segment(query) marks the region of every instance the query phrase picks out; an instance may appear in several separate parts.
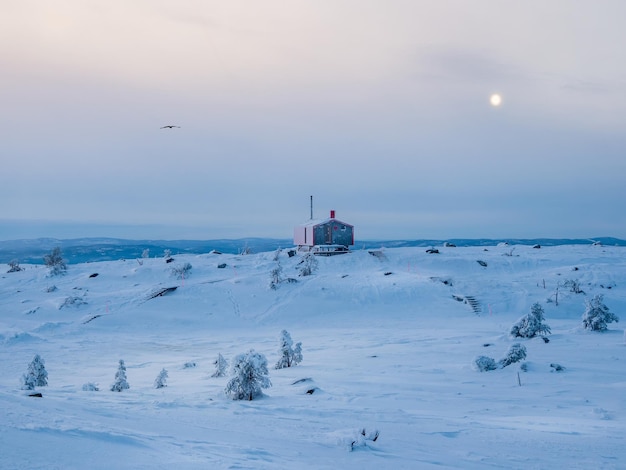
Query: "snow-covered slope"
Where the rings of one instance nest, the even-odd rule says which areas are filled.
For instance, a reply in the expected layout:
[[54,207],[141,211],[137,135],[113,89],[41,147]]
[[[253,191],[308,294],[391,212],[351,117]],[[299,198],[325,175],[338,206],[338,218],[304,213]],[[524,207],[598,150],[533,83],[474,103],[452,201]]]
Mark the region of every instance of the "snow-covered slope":
[[[559,246],[536,249],[526,246],[439,248],[440,254],[427,254],[423,248],[394,248],[371,253],[365,250],[328,258],[316,258],[319,267],[310,277],[297,276],[302,256],[271,252],[252,255],[179,255],[169,264],[162,258],[101,262],[70,265],[65,276],[49,277],[44,266],[26,265],[21,272],[2,274],[0,286],[0,468],[276,468],[624,468],[626,464],[626,343],[621,323],[612,323],[605,333],[586,332],[581,327],[584,300],[601,293],[611,311],[623,317],[626,307],[626,247]],[[272,385],[258,401],[233,401],[222,394],[229,377],[211,378],[218,353],[228,360],[251,349],[265,354],[271,367],[278,360],[279,334],[285,328],[303,347],[304,361],[293,368],[269,371]],[[511,325],[537,301],[542,305],[552,332],[548,344],[540,338],[521,340],[508,337]],[[500,359],[515,341],[527,346],[526,372],[516,364],[490,372],[476,372],[472,360],[480,354]],[[50,385],[36,389],[44,397],[34,398],[21,388],[21,376],[36,353],[45,359]],[[119,393],[109,391],[120,359],[125,360],[130,389]],[[368,434],[378,429],[381,437],[350,449],[363,427]],[[166,388],[155,389],[152,383],[163,367],[170,374]],[[280,262],[282,282],[277,289],[270,289],[270,273]],[[172,276],[172,269],[191,263],[191,273],[182,280]],[[576,281],[585,293],[571,293],[567,281]],[[87,382],[98,383],[101,391],[82,391]],[[159,297],[154,295],[172,286],[177,289]],[[552,363],[566,368],[555,373]]]

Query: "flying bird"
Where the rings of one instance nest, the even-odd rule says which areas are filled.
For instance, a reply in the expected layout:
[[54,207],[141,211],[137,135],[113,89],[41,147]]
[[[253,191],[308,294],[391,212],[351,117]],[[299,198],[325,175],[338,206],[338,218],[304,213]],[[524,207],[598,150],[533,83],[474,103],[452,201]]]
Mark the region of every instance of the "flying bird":
[[180,126],[171,125],[167,125],[160,128],[161,129],[165,129],[180,128]]

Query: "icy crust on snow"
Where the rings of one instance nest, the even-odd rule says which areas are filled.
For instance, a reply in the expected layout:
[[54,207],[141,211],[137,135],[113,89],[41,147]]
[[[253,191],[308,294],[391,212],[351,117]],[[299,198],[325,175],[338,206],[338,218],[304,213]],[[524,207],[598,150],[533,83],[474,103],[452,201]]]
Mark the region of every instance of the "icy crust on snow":
[[[626,313],[626,247],[580,246],[533,247],[523,246],[437,247],[440,253],[427,253],[423,247],[356,251],[344,255],[319,259],[312,276],[297,276],[301,254],[289,257],[286,250],[249,255],[177,255],[170,264],[160,257],[69,265],[65,276],[49,277],[43,265],[21,265],[25,270],[0,275],[0,468],[110,468],[114,461],[116,468],[334,468],[624,468],[626,464],[626,346],[622,322]],[[232,399],[223,392],[231,376],[212,377],[218,353],[228,361],[252,349],[264,355],[271,366],[280,359],[279,335],[283,329],[302,345],[303,362],[285,369],[269,368],[270,387],[252,401]],[[549,341],[510,337],[511,326],[538,301],[551,330]],[[581,326],[586,299],[598,294],[621,322],[609,324],[607,332],[589,332]],[[503,358],[513,343],[521,343],[528,353],[523,361],[496,370],[477,372],[472,363],[477,356]],[[44,359],[49,385],[35,388],[43,398],[30,398],[19,382],[36,353]],[[120,360],[124,361],[129,390],[110,392]],[[171,275],[173,266],[192,265],[184,280]],[[168,372],[167,387],[154,388],[155,377],[165,368]],[[270,288],[270,274],[279,262],[281,277],[276,289]],[[165,295],[151,297],[156,291],[177,287]],[[572,279],[585,293],[571,292]],[[81,300],[59,309],[69,297]]]

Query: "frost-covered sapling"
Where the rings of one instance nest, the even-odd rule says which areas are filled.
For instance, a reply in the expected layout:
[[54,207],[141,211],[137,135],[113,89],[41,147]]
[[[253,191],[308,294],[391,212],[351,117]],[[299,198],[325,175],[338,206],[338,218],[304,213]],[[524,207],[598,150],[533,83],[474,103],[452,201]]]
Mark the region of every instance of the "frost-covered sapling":
[[302,260],[298,264],[299,276],[304,277],[312,275],[317,269],[318,265],[318,261],[312,253],[308,253],[303,256]]
[[610,312],[608,307],[603,302],[603,294],[598,294],[590,300],[585,301],[586,308],[582,318],[584,328],[594,331],[604,331],[608,329],[608,323],[620,321],[618,316]]
[[178,279],[183,279],[188,278],[191,273],[192,268],[191,264],[187,262],[187,263],[183,264],[185,265],[173,267],[171,271],[173,276],[174,276]]
[[59,247],[55,247],[50,253],[44,256],[44,261],[45,265],[49,268],[49,272],[50,276],[54,276],[66,273],[67,268],[65,263],[62,257],[61,249]]
[[167,386],[166,383],[168,377],[168,373],[166,369],[164,367],[160,372],[156,378],[154,382],[154,386],[156,389],[163,388]]
[[278,369],[287,368],[297,364],[302,361],[302,354],[301,343],[297,343],[294,348],[291,336],[286,330],[282,330],[280,338],[280,346],[279,353],[281,357],[276,364],[274,368]]
[[126,372],[126,368],[123,360],[119,359],[119,365],[118,370],[115,375],[115,381],[112,385],[110,390],[113,391],[120,392],[124,390],[129,389],[130,387],[127,381]]
[[516,344],[511,345],[505,357],[499,361],[498,365],[502,368],[525,359],[527,355],[526,348],[525,346],[519,343],[514,343]]
[[268,376],[267,361],[266,357],[262,353],[257,353],[252,348],[249,352],[236,356],[232,364],[231,373],[232,377],[226,386],[225,390],[225,394],[235,400],[252,400],[257,397],[262,395],[262,389],[270,387],[271,383]]
[[276,290],[279,286],[282,281],[282,267],[279,260],[277,260],[276,264],[270,272],[270,281],[269,286],[272,290]]
[[27,390],[32,390],[36,387],[41,386],[47,386],[48,384],[47,380],[48,374],[45,368],[45,361],[41,358],[39,354],[36,354],[30,364],[29,364],[27,372],[22,376],[22,389]]
[[219,353],[218,356],[214,362],[215,370],[211,377],[222,377],[226,375],[226,371],[228,366],[228,363],[222,355],[223,354]]
[[550,334],[550,327],[542,322],[544,321],[544,310],[538,302],[532,305],[530,313],[520,318],[512,327],[510,333],[512,337],[532,338],[538,335]]

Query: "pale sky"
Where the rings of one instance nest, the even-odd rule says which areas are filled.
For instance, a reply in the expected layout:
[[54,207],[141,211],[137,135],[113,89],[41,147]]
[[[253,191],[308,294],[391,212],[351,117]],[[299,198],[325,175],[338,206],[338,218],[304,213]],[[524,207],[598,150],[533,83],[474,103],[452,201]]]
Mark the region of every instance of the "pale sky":
[[[356,239],[442,238],[626,237],[626,3],[622,0],[456,0],[227,0],[22,0],[0,2],[0,239],[49,237],[191,238],[292,237],[294,226],[309,219],[309,196],[314,195],[314,216],[322,219],[334,208],[338,218],[355,226]],[[503,98],[499,107],[489,104],[493,93]]]

